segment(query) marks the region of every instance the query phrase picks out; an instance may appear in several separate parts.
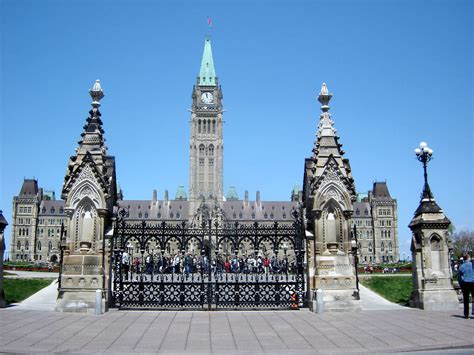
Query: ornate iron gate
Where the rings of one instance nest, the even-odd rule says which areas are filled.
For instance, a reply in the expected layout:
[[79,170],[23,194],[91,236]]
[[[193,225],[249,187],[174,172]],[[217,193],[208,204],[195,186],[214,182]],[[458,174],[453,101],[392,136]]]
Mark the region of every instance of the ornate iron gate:
[[235,223],[231,224],[221,223],[217,220],[202,220],[197,228],[186,222],[180,224],[136,222],[127,221],[127,212],[120,209],[114,230],[112,245],[111,306],[123,309],[267,309],[286,309],[304,306],[304,244],[302,238],[301,218],[297,210],[293,211],[294,221],[286,224],[243,224]]

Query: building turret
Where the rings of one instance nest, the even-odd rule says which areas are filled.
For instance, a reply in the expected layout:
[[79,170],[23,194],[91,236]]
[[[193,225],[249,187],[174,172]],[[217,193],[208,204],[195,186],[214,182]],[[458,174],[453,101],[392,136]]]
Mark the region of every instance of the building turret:
[[108,259],[103,257],[108,251],[104,249],[109,247],[105,240],[107,232],[111,229],[111,225],[114,207],[117,203],[117,187],[115,171],[115,157],[108,155],[103,134],[101,115],[99,108],[101,99],[105,96],[98,79],[89,92],[92,99],[92,108],[86,121],[79,145],[76,149],[76,154],[70,158],[62,190],[62,197],[65,201],[65,208],[68,218],[67,229],[61,279],[61,286],[58,298],[58,309],[66,311],[81,308],[88,310],[93,310],[95,306],[95,292],[98,288],[103,291],[104,303],[107,296],[108,275],[104,273]]
[[[309,286],[312,291],[321,290],[324,294],[324,306],[326,310],[348,310],[360,308],[356,286],[356,280],[353,265],[351,228],[352,204],[356,199],[356,191],[348,159],[344,158],[344,152],[341,148],[333,121],[329,112],[329,103],[332,96],[324,82],[317,99],[321,104],[321,112],[317,135],[313,151],[313,156],[305,161],[304,194],[304,206],[307,218],[307,234],[309,238],[308,257],[309,275],[315,275],[309,278]],[[315,304],[314,296],[310,294],[310,305]]]

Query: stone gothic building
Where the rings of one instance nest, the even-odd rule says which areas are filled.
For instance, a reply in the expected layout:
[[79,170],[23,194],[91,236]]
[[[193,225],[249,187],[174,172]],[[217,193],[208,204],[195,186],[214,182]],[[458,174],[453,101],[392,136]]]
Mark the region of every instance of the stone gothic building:
[[[92,106],[75,153],[69,160],[60,200],[56,200],[53,194],[45,194],[34,179],[25,180],[18,196],[13,198],[12,228],[10,254],[11,260],[44,261],[58,261],[61,246],[64,251],[61,285],[60,306],[65,309],[81,302],[93,304],[95,288],[107,288],[110,247],[108,238],[111,234],[116,211],[122,208],[127,211],[126,221],[135,223],[146,222],[179,224],[194,221],[203,202],[216,206],[227,221],[250,225],[256,222],[270,225],[276,222],[290,224],[294,220],[290,211],[303,205],[306,214],[307,246],[307,263],[311,289],[320,285],[337,290],[339,285],[353,289],[354,279],[351,263],[353,224],[357,229],[360,260],[366,263],[398,261],[397,210],[396,201],[390,196],[386,183],[376,182],[367,195],[357,194],[350,165],[341,148],[329,110],[329,102],[332,96],[324,83],[318,96],[322,112],[312,158],[306,159],[302,191],[296,184],[287,201],[264,201],[257,190],[255,199],[251,200],[246,190],[242,199],[233,185],[224,198],[223,95],[215,69],[210,39],[206,37],[200,70],[191,97],[189,192],[180,186],[173,200],[166,191],[163,200],[158,200],[156,191],[150,192],[151,198],[146,200],[125,200],[116,180],[115,157],[109,155],[105,143],[100,107],[104,93],[98,80],[90,91]],[[347,296],[344,292],[334,293],[335,300]],[[65,231],[61,237],[61,224]]]

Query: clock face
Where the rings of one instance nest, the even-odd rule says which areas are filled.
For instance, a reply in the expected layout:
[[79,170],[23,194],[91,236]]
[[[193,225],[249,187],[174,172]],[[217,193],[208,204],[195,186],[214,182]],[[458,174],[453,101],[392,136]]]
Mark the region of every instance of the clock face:
[[203,92],[201,96],[201,101],[204,103],[208,104],[213,102],[213,94],[210,92]]

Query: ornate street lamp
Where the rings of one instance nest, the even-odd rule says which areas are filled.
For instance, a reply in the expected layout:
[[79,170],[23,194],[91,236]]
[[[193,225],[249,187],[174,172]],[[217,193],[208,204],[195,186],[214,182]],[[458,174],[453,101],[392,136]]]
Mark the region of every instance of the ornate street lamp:
[[351,241],[351,245],[352,253],[354,258],[354,262],[356,281],[356,290],[353,295],[355,299],[359,300],[360,298],[359,282],[358,269],[358,247],[357,230],[356,225],[354,222],[353,231],[353,237]]
[[433,150],[429,148],[426,142],[421,142],[418,148],[415,149],[415,153],[419,161],[422,162],[424,171],[424,186],[422,196],[422,200],[426,199],[430,201],[433,197],[428,182],[427,170],[427,166],[428,162],[432,160]]

